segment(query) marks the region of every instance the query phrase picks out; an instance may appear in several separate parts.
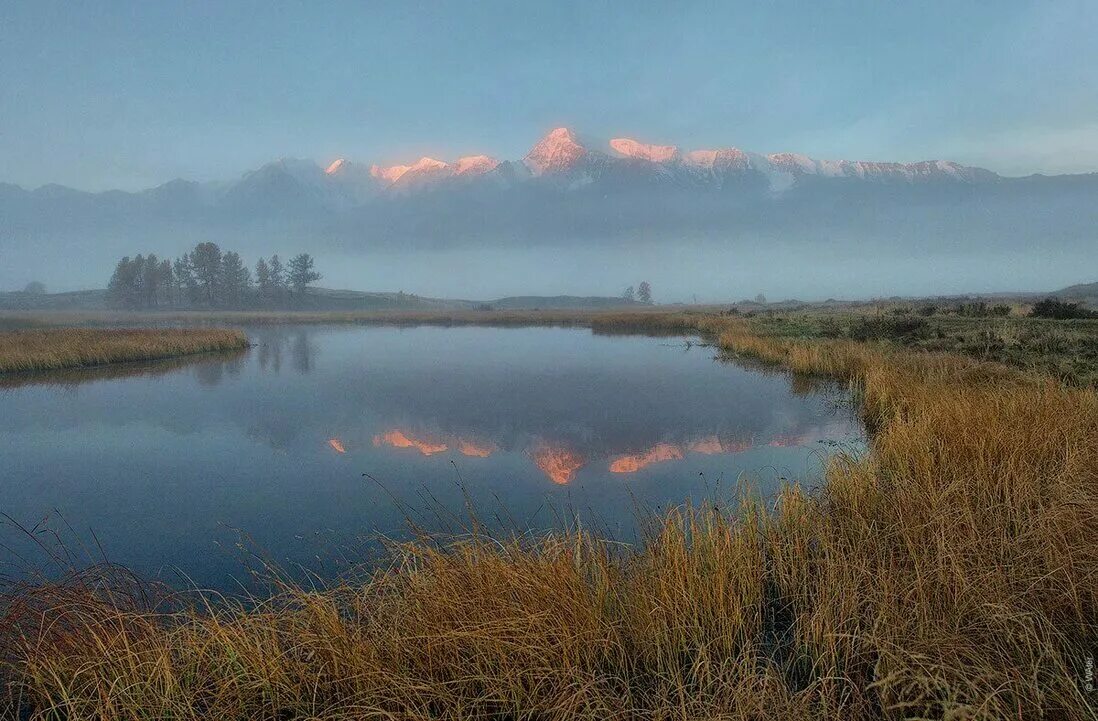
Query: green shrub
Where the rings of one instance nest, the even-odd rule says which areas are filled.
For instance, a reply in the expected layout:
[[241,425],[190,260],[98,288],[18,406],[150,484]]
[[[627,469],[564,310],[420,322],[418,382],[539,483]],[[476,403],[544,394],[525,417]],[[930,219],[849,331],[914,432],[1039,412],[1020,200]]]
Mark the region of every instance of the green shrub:
[[1088,310],[1079,303],[1073,303],[1060,300],[1054,297],[1048,297],[1036,303],[1033,307],[1029,315],[1036,318],[1065,319],[1098,318],[1098,314]]

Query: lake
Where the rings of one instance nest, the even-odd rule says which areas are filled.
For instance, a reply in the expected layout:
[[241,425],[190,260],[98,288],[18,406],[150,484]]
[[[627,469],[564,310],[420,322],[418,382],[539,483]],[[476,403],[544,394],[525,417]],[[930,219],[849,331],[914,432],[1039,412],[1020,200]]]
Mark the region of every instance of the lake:
[[43,565],[61,544],[78,565],[103,558],[176,585],[232,590],[255,553],[299,574],[303,568],[328,577],[365,558],[377,535],[406,539],[409,518],[427,532],[457,531],[469,505],[492,527],[543,530],[574,518],[622,541],[635,541],[638,513],[694,500],[734,498],[737,479],[749,478],[763,494],[773,493],[785,478],[816,485],[828,453],[861,445],[864,434],[841,387],[717,358],[716,350],[682,338],[597,335],[586,329],[458,327],[267,326],[246,329],[255,347],[241,353],[11,379],[0,390],[0,511],[10,517],[0,528],[0,573],[18,576]]

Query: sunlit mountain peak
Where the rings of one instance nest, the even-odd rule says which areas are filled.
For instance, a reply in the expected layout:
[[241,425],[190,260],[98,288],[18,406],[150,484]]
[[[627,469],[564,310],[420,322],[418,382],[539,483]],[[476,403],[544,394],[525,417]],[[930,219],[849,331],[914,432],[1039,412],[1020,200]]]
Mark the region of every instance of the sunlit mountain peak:
[[487,155],[460,156],[454,165],[456,175],[479,175],[487,173],[495,169],[499,165],[499,161]]
[[657,145],[642,143],[630,138],[615,138],[610,140],[610,147],[622,156],[645,160],[652,162],[667,162],[677,157],[680,153],[676,145]]
[[525,165],[536,175],[567,170],[572,167],[589,152],[576,133],[569,128],[561,127],[551,131],[540,140],[529,152],[524,159]]
[[391,184],[395,182],[411,168],[406,165],[384,166],[372,165],[370,171],[371,176],[380,180],[384,180]]

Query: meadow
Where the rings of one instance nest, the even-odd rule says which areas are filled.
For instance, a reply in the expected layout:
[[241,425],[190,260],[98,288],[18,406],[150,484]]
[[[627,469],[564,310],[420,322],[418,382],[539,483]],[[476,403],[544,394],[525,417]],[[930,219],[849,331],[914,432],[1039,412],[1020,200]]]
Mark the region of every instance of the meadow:
[[[64,719],[658,718],[795,719],[1091,719],[1098,705],[1086,681],[1098,636],[1098,391],[1042,362],[987,359],[965,346],[935,348],[898,330],[864,333],[860,317],[655,313],[538,315],[534,321],[589,325],[597,332],[699,332],[726,353],[759,359],[797,373],[835,377],[851,383],[872,436],[868,455],[833,459],[821,489],[809,494],[793,483],[764,505],[751,495],[676,509],[650,520],[647,538],[635,547],[606,542],[575,525],[545,536],[494,536],[472,516],[464,535],[392,544],[384,566],[325,586],[305,587],[280,582],[274,568],[270,597],[239,599],[157,592],[111,567],[84,570],[63,581],[11,587],[0,602],[0,645],[7,718]],[[467,316],[418,316],[421,322],[463,322]],[[479,318],[517,325],[518,316]]]

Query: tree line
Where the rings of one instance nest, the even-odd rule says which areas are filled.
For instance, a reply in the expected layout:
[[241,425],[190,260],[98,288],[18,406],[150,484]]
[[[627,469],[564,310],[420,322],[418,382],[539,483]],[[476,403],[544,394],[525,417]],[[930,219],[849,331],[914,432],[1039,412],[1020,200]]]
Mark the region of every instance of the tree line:
[[254,274],[238,253],[231,251],[223,252],[216,243],[204,242],[173,260],[160,258],[155,254],[127,256],[119,260],[108,284],[108,298],[111,304],[121,308],[138,309],[193,307],[214,308],[289,307],[299,302],[309,285],[322,277],[314,268],[314,259],[307,253],[295,255],[285,265],[277,253],[268,259],[260,257],[255,266]]

